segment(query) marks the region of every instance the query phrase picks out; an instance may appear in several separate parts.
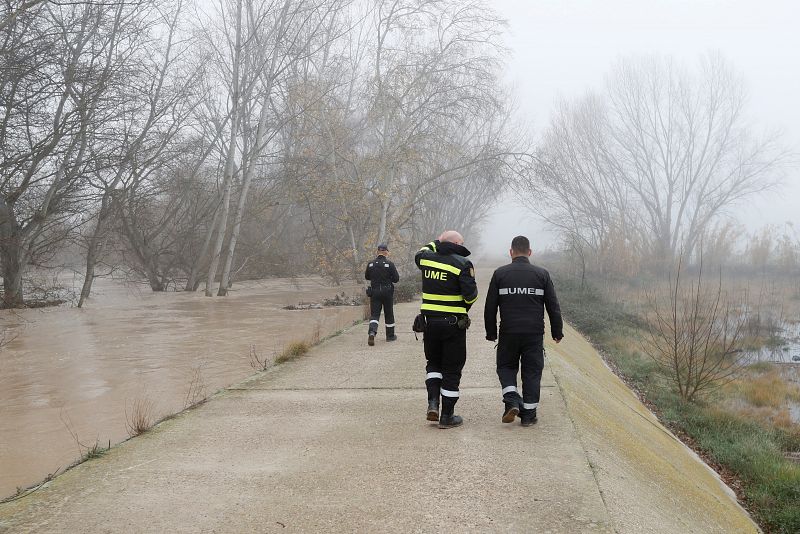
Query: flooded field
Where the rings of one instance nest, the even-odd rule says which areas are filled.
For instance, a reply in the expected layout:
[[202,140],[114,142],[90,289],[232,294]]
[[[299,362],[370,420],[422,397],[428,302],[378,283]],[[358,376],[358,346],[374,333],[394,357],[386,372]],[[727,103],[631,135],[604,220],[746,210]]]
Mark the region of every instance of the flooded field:
[[780,328],[779,335],[781,342],[775,345],[765,346],[756,351],[747,352],[746,355],[750,362],[767,362],[800,364],[800,323],[794,323],[783,323]]
[[360,291],[354,286],[332,288],[316,277],[293,280],[279,279],[237,284],[228,297],[207,298],[201,293],[153,293],[143,287],[98,280],[96,296],[82,309],[65,307],[0,312],[0,325],[10,340],[0,351],[0,499],[69,465],[96,442],[103,447],[127,439],[126,413],[131,414],[135,404],[150,403],[154,419],[180,411],[194,396],[208,395],[251,374],[250,349],[253,345],[262,356],[280,351],[287,342],[328,335],[361,319],[361,307],[336,307],[298,311],[282,310],[283,305],[314,302],[344,291],[350,294]]

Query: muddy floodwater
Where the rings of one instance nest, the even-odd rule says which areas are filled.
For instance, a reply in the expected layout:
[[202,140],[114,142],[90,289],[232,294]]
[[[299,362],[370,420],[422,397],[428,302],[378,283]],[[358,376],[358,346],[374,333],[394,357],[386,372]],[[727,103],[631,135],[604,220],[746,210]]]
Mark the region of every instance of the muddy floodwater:
[[153,293],[137,285],[99,281],[96,295],[84,309],[65,307],[0,312],[0,323],[11,340],[0,351],[0,498],[16,493],[16,487],[25,487],[74,462],[88,446],[115,444],[127,438],[126,413],[131,414],[134,404],[151,404],[154,419],[180,411],[190,398],[204,392],[208,395],[255,372],[250,363],[251,345],[262,357],[281,350],[286,343],[329,334],[350,325],[363,316],[361,307],[332,307],[319,310],[290,311],[281,309],[284,305],[318,301],[344,291],[351,295],[359,291],[355,286],[331,288],[318,278],[280,279],[238,284],[228,297],[208,298],[199,293]]

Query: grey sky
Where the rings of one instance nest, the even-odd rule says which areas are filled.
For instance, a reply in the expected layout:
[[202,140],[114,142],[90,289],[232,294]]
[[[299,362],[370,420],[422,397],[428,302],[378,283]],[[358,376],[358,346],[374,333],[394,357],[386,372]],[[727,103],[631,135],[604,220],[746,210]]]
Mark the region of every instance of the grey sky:
[[[506,77],[513,90],[521,119],[536,133],[547,126],[551,109],[557,99],[578,96],[592,88],[600,88],[609,69],[618,58],[629,55],[659,53],[692,62],[709,50],[720,51],[745,78],[750,96],[749,111],[759,128],[782,130],[787,148],[800,153],[800,1],[788,0],[494,0],[494,5],[510,25],[507,45],[511,50]],[[767,224],[781,224],[789,220],[800,228],[800,182],[797,171],[789,174],[785,188],[737,207],[738,217],[750,230]],[[489,221],[482,240],[484,250],[507,246],[507,240],[519,233],[527,233],[539,250],[554,239],[542,231],[542,225],[525,214],[521,208],[512,207],[510,200]]]

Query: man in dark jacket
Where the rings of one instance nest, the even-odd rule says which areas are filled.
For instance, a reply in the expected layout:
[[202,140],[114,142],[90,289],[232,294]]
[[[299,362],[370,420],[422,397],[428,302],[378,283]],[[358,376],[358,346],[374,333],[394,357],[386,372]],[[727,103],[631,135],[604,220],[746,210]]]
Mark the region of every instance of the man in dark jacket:
[[[544,362],[543,337],[545,332],[544,315],[545,307],[549,317],[552,337],[558,343],[563,337],[563,323],[555,290],[548,271],[531,264],[529,260],[531,253],[529,240],[523,236],[517,236],[512,241],[510,253],[513,262],[496,270],[491,279],[486,299],[484,315],[487,340],[497,341],[497,311],[499,306],[501,319],[497,352],[497,373],[500,380],[505,408],[501,422],[512,423],[519,414],[523,426],[529,426],[537,422],[537,409],[540,397],[540,385]],[[521,359],[522,395],[518,395],[516,378]]]
[[[423,275],[421,312],[425,320],[424,336],[423,340],[426,360],[426,385],[428,397],[427,421],[438,421],[440,428],[452,428],[462,424],[462,418],[454,414],[454,407],[459,397],[459,388],[461,373],[466,361],[466,330],[469,325],[468,311],[479,296],[471,262],[466,258],[471,252],[463,246],[463,237],[456,231],[446,231],[436,240],[423,247],[415,256],[415,261]],[[438,415],[441,395],[441,416]]]
[[395,322],[393,310],[393,302],[394,284],[399,281],[399,274],[394,264],[388,258],[389,253],[387,244],[380,244],[377,248],[377,257],[367,264],[365,275],[365,279],[371,282],[369,290],[371,314],[368,333],[368,345],[373,346],[375,337],[377,333],[381,311],[383,308],[386,333],[386,340],[390,342],[396,340],[395,329]]

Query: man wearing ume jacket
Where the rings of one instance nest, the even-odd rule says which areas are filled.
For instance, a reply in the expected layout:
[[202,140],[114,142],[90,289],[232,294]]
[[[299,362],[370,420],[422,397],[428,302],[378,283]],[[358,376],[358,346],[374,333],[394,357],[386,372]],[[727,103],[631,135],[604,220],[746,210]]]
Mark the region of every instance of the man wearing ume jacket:
[[[501,318],[497,351],[497,373],[501,384],[504,406],[502,422],[511,424],[519,414],[522,426],[529,426],[537,422],[537,409],[540,398],[540,385],[544,362],[543,337],[545,332],[544,313],[546,308],[550,321],[552,338],[558,343],[563,337],[563,323],[553,283],[547,270],[531,264],[529,260],[531,253],[529,240],[523,236],[516,236],[512,241],[510,252],[511,263],[497,269],[492,276],[486,298],[484,316],[487,340],[493,341],[498,340],[497,313],[499,307]],[[522,395],[517,391],[517,374],[521,361]]]
[[[454,413],[454,408],[460,395],[459,388],[462,370],[466,361],[466,331],[469,326],[468,311],[478,297],[473,265],[467,258],[471,252],[464,247],[464,238],[457,231],[446,231],[438,239],[421,248],[415,256],[415,261],[423,276],[421,315],[424,320],[423,344],[426,360],[426,387],[428,395],[427,421],[438,421],[439,428],[452,428],[462,425],[463,419]],[[441,396],[441,415],[439,412]]]

